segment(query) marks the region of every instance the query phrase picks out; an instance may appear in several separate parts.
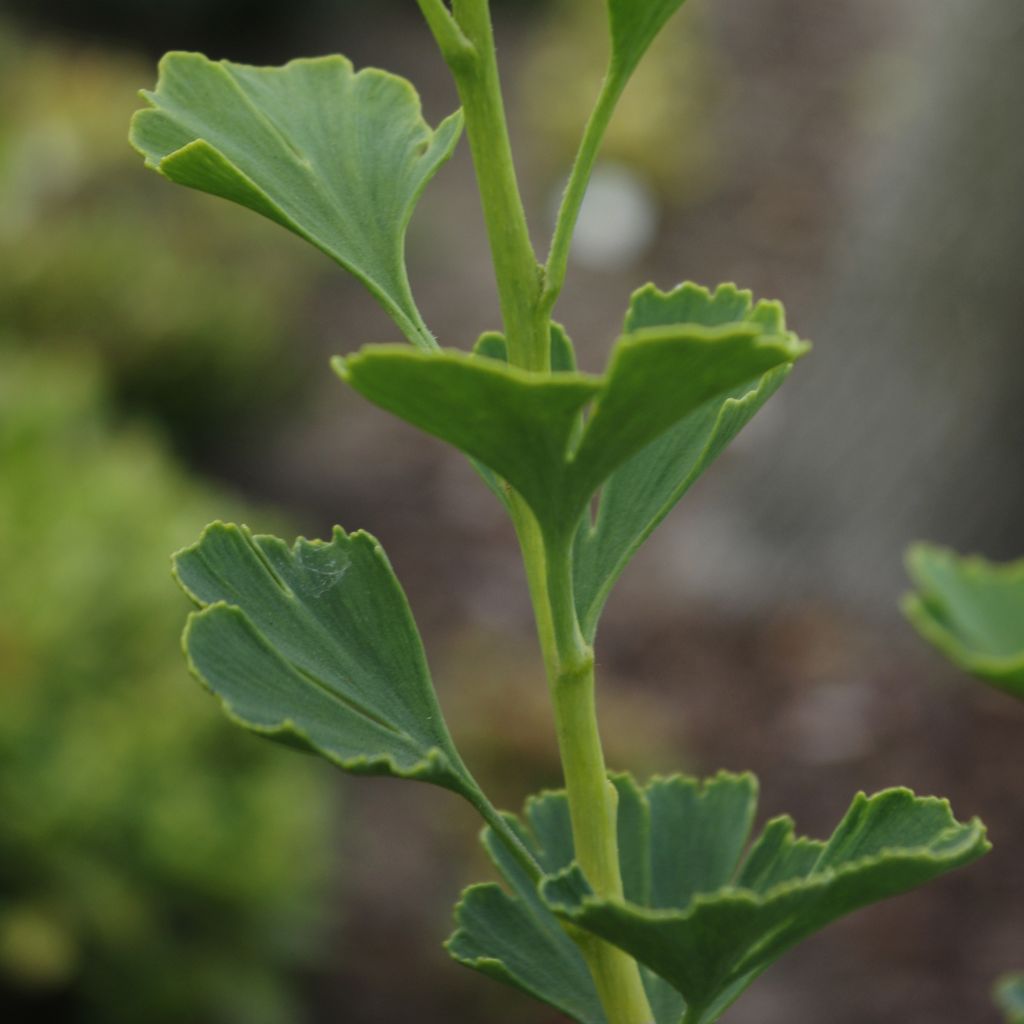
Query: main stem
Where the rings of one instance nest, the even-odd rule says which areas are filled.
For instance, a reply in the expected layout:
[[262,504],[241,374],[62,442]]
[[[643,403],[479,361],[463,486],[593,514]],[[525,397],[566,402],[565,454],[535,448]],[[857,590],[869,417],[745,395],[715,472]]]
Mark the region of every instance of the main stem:
[[544,372],[550,369],[549,319],[542,307],[543,274],[530,241],[527,222],[516,177],[502,96],[491,19],[487,0],[453,0],[453,15],[461,32],[473,48],[473,56],[449,61],[462,103],[468,137],[480,189],[483,211],[493,259],[510,362],[526,369]]
[[[596,715],[593,651],[581,635],[575,610],[572,585],[571,542],[545,543],[533,515],[518,496],[513,497],[513,511],[536,615],[555,716],[556,729],[569,804],[576,860],[597,896],[622,900],[623,894],[617,839],[617,794],[607,775]],[[618,948],[585,933],[575,936],[592,975],[610,1024],[651,1024],[653,1018],[636,962]]]
[[[540,372],[550,372],[550,317],[553,299],[533,249],[515,172],[501,91],[488,0],[453,0],[450,13],[441,0],[418,0],[453,74],[460,95],[495,268],[510,364]],[[618,852],[616,793],[608,781],[596,717],[593,652],[581,634],[573,596],[571,538],[544,538],[534,516],[517,493],[510,493],[512,515],[522,551],[551,693],[571,815],[576,858],[597,896],[623,898]],[[585,933],[576,939],[592,974],[610,1024],[652,1024],[653,1019],[636,962],[617,948]],[[571,233],[600,135],[615,103],[609,96],[589,130],[582,169],[575,174],[562,220],[562,234]],[[556,237],[554,265],[564,277],[563,243]]]

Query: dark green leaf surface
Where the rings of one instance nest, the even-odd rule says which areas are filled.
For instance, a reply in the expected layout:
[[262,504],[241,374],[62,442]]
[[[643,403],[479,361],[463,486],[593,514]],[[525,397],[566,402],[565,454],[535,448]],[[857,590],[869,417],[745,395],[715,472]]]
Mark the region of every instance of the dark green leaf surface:
[[[459,962],[524,991],[562,1011],[581,1024],[606,1024],[606,1018],[583,957],[556,917],[543,903],[534,884],[489,828],[483,833],[484,846],[508,885],[508,891],[495,884],[473,886],[465,892],[455,912],[458,929],[447,943],[448,952]],[[547,792],[529,800],[524,811],[525,827],[511,816],[507,818],[547,874],[557,874],[573,861],[573,844],[568,805],[564,793]],[[648,809],[631,780],[624,776],[614,780],[620,793],[619,840],[623,848],[623,874],[627,893],[639,899],[646,890],[647,876],[643,856],[633,856],[637,849],[647,850]],[[657,1024],[677,1024],[683,1010],[680,996],[660,979],[644,969],[644,980]]]
[[565,495],[568,446],[582,408],[601,390],[600,378],[574,373],[539,375],[512,367],[494,359],[447,350],[437,354],[420,353],[403,346],[368,346],[344,360],[335,360],[335,368],[349,384],[376,404],[477,459],[515,487],[545,523],[557,522]]
[[714,1021],[748,984],[788,948],[839,917],[872,902],[905,891],[982,855],[988,848],[981,823],[957,824],[944,800],[915,798],[908,790],[888,790],[873,797],[858,796],[828,843],[795,837],[790,818],[774,819],[743,857],[754,811],[755,787],[752,777],[721,774],[702,785],[689,778],[656,779],[642,791],[650,816],[650,842],[646,866],[635,847],[624,854],[625,871],[640,879],[649,871],[648,894],[634,887],[622,903],[595,898],[575,865],[546,880],[540,889],[548,906],[568,923],[586,929],[626,951],[681,993],[688,1006],[687,1024]]
[[252,535],[245,527],[217,523],[208,527],[198,543],[175,556],[175,574],[182,587],[202,609],[190,616],[184,641],[193,672],[221,701],[229,717],[249,730],[317,752],[348,772],[386,774],[431,782],[467,796],[474,787],[456,755],[434,693],[422,648],[406,599],[379,544],[365,532],[348,535],[337,527],[330,542],[298,540],[292,548],[274,537]]
[[1005,1016],[1006,1024],[1024,1024],[1024,972],[1002,976],[996,984],[994,993],[997,1004]]
[[908,552],[907,566],[917,590],[904,599],[903,607],[906,615],[922,635],[963,669],[1019,697],[1024,697],[1024,560],[1003,565],[995,564],[978,557],[962,557],[947,549],[918,544]]
[[[508,891],[495,884],[474,885],[465,891],[455,911],[457,929],[445,946],[456,961],[522,990],[584,1024],[606,1024],[606,1017],[582,954],[555,917],[542,903],[535,885],[489,828],[482,834],[485,848],[509,886]],[[558,871],[573,860],[573,846],[566,802],[561,795],[545,794],[528,802],[525,816],[530,828],[525,830],[512,815],[508,820],[546,872]]]
[[[569,537],[594,493],[613,471],[679,422],[713,400],[723,400],[740,387],[750,387],[769,371],[789,364],[807,350],[792,334],[767,332],[763,324],[752,320],[712,325],[688,323],[639,327],[623,336],[615,347],[607,373],[601,378],[568,370],[545,376],[509,366],[499,360],[447,350],[439,354],[416,353],[398,346],[369,346],[345,360],[335,359],[335,368],[356,390],[385,409],[463,450],[513,485],[531,507],[548,536]],[[582,411],[593,403],[593,410],[581,433],[578,419]]]
[[624,79],[630,76],[651,44],[672,15],[682,6],[684,0],[608,0],[608,8],[612,41],[611,71],[613,76]]
[[418,95],[408,81],[375,68],[356,73],[347,59],[337,56],[292,61],[283,67],[257,68],[225,61],[212,62],[200,54],[177,52],[163,57],[156,91],[142,93],[152,106],[135,114],[130,139],[151,167],[171,180],[240,203],[277,222],[318,247],[361,280],[415,344],[434,348],[433,339],[421,320],[410,291],[404,263],[405,232],[417,200],[431,178],[452,153],[461,131],[461,113],[450,116],[434,132],[422,118]]
[[[791,366],[782,364],[752,383],[744,382],[700,406],[622,464],[607,480],[602,490],[596,521],[583,520],[574,548],[574,569],[577,609],[585,637],[593,641],[599,615],[612,586],[634,553],[696,480],[722,452],[782,384]],[[649,285],[634,294],[626,319],[626,332],[686,325],[720,329],[730,324],[757,325],[769,336],[790,337],[794,345],[799,344],[795,336],[786,331],[783,308],[775,302],[753,303],[751,293],[724,284],[712,292],[692,284],[685,284],[667,294]]]

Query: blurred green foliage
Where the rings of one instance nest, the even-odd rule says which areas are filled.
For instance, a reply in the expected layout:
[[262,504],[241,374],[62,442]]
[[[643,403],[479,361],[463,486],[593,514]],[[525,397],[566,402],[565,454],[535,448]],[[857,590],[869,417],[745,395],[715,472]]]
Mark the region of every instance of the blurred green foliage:
[[183,668],[178,639],[185,604],[169,578],[168,552],[193,540],[214,510],[224,514],[231,504],[207,494],[177,471],[153,436],[137,429],[112,431],[104,411],[99,374],[92,360],[0,352],[0,834],[0,1019],[147,1024],[281,1024],[298,1020],[285,979],[287,969],[309,965],[326,881],[326,780],[306,759],[257,741],[231,728]]
[[138,103],[136,91],[152,77],[146,66],[100,51],[25,40],[0,24],[0,263],[0,322],[9,333],[7,343],[93,351],[101,355],[119,405],[159,416],[181,445],[194,448],[258,413],[262,417],[295,393],[303,372],[302,350],[294,344],[294,327],[316,274],[317,258],[274,226],[252,221],[241,211],[201,195],[177,194],[138,172],[138,160],[125,139],[125,124]]

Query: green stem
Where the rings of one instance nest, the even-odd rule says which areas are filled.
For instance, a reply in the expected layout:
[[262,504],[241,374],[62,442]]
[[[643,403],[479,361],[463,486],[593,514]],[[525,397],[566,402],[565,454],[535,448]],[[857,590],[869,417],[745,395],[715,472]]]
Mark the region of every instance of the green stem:
[[[539,634],[547,668],[572,825],[576,860],[597,895],[617,900],[623,897],[617,838],[617,795],[607,776],[596,713],[593,652],[581,634],[575,609],[572,579],[571,541],[545,544],[535,518],[516,495],[513,510],[536,613]],[[653,1019],[636,962],[620,949],[584,933],[576,938],[586,959],[610,1024],[649,1024]]]
[[[605,86],[589,126],[563,205],[549,266],[557,274],[553,289],[533,251],[514,167],[500,85],[488,0],[452,0],[451,12],[440,0],[418,0],[453,74],[462,104],[488,232],[511,363],[530,370],[550,373],[550,313],[563,282],[571,236],[601,138],[623,86]],[[596,718],[593,653],[581,634],[574,604],[570,537],[554,544],[545,540],[535,518],[518,494],[510,493],[510,508],[522,551],[553,703],[570,809],[577,860],[598,896],[623,898],[618,854],[616,792],[608,781]],[[610,1024],[650,1024],[653,1020],[637,965],[627,954],[591,935],[576,938],[593,976]],[[481,814],[504,835],[512,832],[482,795]]]
[[586,126],[584,134],[560,207],[551,247],[545,269],[542,308],[549,317],[564,286],[572,239],[601,143],[628,79],[618,74],[609,74],[604,80],[598,100]]
[[[454,0],[452,13],[458,29],[473,50],[471,59],[463,51],[459,59],[448,60],[462,103],[468,137],[477,177],[492,255],[511,364],[542,372],[550,369],[549,320],[541,308],[542,272],[530,241],[528,227],[515,172],[501,90],[488,0]],[[446,59],[444,34],[434,31]],[[431,7],[429,0],[424,0],[425,14]]]
[[450,66],[457,63],[473,61],[477,53],[472,44],[466,37],[443,0],[418,0],[419,6],[438,44],[444,58]]
[[608,781],[596,715],[593,651],[583,638],[579,628],[573,600],[570,545],[562,542],[548,543],[545,548],[548,599],[558,661],[557,671],[551,682],[557,729],[573,826],[576,859],[597,895],[622,898],[617,841],[614,790]]
[[[470,801],[487,824],[499,836],[530,878],[536,885],[544,877],[541,867],[502,815],[473,780],[473,790],[469,795]],[[467,777],[472,778],[469,774],[467,769]]]

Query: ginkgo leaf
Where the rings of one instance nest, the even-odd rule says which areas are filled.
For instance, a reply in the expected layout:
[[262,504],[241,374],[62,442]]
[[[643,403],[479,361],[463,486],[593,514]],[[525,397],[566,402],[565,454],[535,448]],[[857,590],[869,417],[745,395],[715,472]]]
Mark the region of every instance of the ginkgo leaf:
[[[561,325],[553,322],[550,329],[552,370],[556,372],[571,372],[576,370],[575,355],[571,341]],[[473,350],[474,354],[507,363],[508,359],[508,349],[505,337],[497,332],[485,332],[478,340]],[[490,489],[507,508],[508,496],[501,479],[490,469],[478,460],[470,457],[470,462]]]
[[1016,973],[1002,976],[995,985],[994,993],[996,1002],[1005,1017],[1006,1024],[1024,1024],[1024,973]]
[[610,67],[611,77],[624,80],[629,78],[651,44],[674,13],[682,7],[684,0],[607,0],[612,43]]
[[190,616],[183,641],[192,671],[220,699],[228,716],[248,730],[317,752],[349,773],[385,774],[431,782],[471,798],[476,788],[454,747],[437,702],[420,641],[407,601],[379,544],[365,532],[348,535],[337,527],[330,542],[298,540],[292,548],[274,537],[253,535],[246,527],[216,523],[208,527],[197,544],[175,555],[175,578],[201,609]]
[[425,186],[452,153],[461,132],[462,116],[458,111],[432,130],[422,117],[419,98],[409,81],[372,67],[355,73],[350,62],[341,56],[296,60],[281,67],[256,68],[227,61],[212,61],[197,53],[175,52],[162,58],[156,91],[141,93],[152,105],[134,115],[130,140],[149,166],[175,182],[232,200],[276,221],[322,250],[361,280],[413,343],[424,348],[437,347],[415,306],[403,261],[405,233],[414,208]]
[[[741,322],[708,327],[697,323],[638,328],[619,339],[604,377],[569,371],[547,374],[531,373],[490,358],[447,350],[437,354],[419,353],[397,346],[368,346],[348,358],[333,361],[338,374],[369,400],[478,459],[519,491],[549,537],[570,538],[592,495],[615,469],[705,403],[732,394],[737,387],[755,382],[767,371],[793,362],[807,347],[790,333],[768,334],[761,323]],[[579,416],[589,406],[593,409],[581,432]]]
[[601,389],[601,378],[575,373],[548,375],[532,373],[486,357],[447,349],[435,355],[413,351],[404,346],[368,345],[349,358],[334,360],[335,369],[352,387],[379,406],[474,457],[515,487],[544,523],[557,523],[565,500],[568,446],[582,409]]
[[686,1001],[686,1024],[710,1024],[784,951],[837,918],[870,903],[905,891],[981,856],[989,848],[979,821],[959,825],[944,800],[917,797],[903,789],[888,790],[869,798],[860,793],[827,843],[795,837],[791,819],[774,818],[744,855],[752,819],[756,791],[751,777],[721,774],[702,785],[690,778],[656,779],[639,792],[648,809],[650,824],[646,858],[639,839],[624,859],[637,877],[647,877],[647,888],[620,901],[597,898],[576,865],[542,881],[540,891],[549,908],[566,922],[616,945],[671,985]]
[[1006,564],[995,564],[978,557],[961,557],[950,550],[919,543],[908,551],[907,566],[917,591],[906,596],[903,603],[904,612],[920,633],[961,668],[1019,697],[1024,697],[1024,560]]
[[[488,853],[509,888],[490,883],[467,888],[456,909],[457,929],[445,946],[456,961],[521,990],[553,1006],[581,1024],[606,1024],[606,1018],[588,968],[579,950],[556,917],[541,900],[535,884],[489,828],[481,837]],[[564,793],[547,792],[527,800],[523,825],[510,815],[507,819],[546,873],[554,875],[572,863],[574,852],[568,805]],[[638,900],[645,891],[645,874],[632,871],[638,862],[630,854],[638,844],[646,848],[649,828],[646,804],[636,797],[637,789],[626,776],[613,779],[620,793],[618,825],[625,891]],[[641,971],[656,1024],[678,1024],[683,1008],[681,998],[671,987],[645,969]]]
[[[766,373],[752,385],[747,381],[702,405],[624,463],[604,482],[595,521],[584,518],[574,545],[574,570],[577,610],[585,637],[593,640],[601,610],[614,583],[632,556],[689,488],[778,389],[791,369],[785,364]],[[771,301],[754,304],[750,292],[721,284],[713,293],[694,284],[685,284],[667,294],[649,285],[634,294],[626,319],[626,332],[677,325],[699,325],[710,329],[741,323],[760,325],[768,336],[787,336],[782,306]]]

